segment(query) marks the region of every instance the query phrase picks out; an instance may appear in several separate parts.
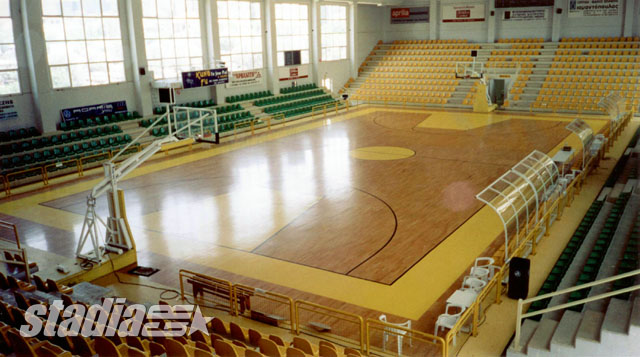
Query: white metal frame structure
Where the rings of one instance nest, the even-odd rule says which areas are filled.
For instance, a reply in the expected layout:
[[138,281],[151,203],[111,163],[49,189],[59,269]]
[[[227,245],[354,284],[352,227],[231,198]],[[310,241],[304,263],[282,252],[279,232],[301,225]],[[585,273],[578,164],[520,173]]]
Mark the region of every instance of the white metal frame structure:
[[481,78],[485,72],[484,65],[482,62],[476,62],[475,57],[472,62],[456,62],[456,66],[455,75],[458,78],[467,78],[476,79]]
[[[205,141],[219,143],[217,111],[215,109],[174,106],[173,109],[173,115],[170,115],[169,122],[174,125],[169,125],[169,135],[173,135],[172,131],[174,127],[179,131],[186,126],[187,132],[181,135],[176,132],[176,135],[181,139],[195,136],[198,141]],[[199,120],[199,124],[195,129],[200,132],[194,135],[192,128],[195,121],[201,118],[206,119],[210,117],[214,118],[214,140],[209,140],[205,138],[204,127],[204,120]],[[181,112],[185,112],[186,120],[180,120],[179,118]]]
[[575,118],[571,123],[566,126],[566,129],[570,131],[574,134],[578,136],[581,142],[582,146],[582,163],[581,168],[584,170],[585,165],[590,155],[588,151],[593,143],[594,138],[593,131],[589,125],[586,122],[579,118]]
[[505,260],[510,260],[509,249],[510,231],[515,228],[516,244],[519,244],[520,230],[522,226],[529,232],[529,223],[532,212],[535,208],[535,222],[538,222],[542,205],[551,195],[555,191],[559,177],[559,172],[555,164],[550,157],[539,151],[535,150],[486,188],[476,195],[476,198],[490,207],[495,211],[503,223],[505,240]]
[[[161,149],[164,144],[178,141],[178,135],[186,130],[191,134],[191,126],[200,126],[203,120],[216,115],[215,110],[206,109],[209,113],[205,114],[194,120],[189,120],[187,125],[171,133],[171,113],[169,105],[166,105],[167,113],[158,117],[153,123],[115,155],[112,159],[103,164],[105,176],[92,190],[87,199],[87,208],[79,241],[76,250],[76,257],[89,260],[99,264],[103,262],[103,254],[98,225],[98,221],[105,228],[104,251],[122,254],[124,250],[128,250],[133,247],[132,240],[129,234],[128,225],[120,209],[120,200],[118,194],[118,182]],[[167,118],[170,134],[153,142],[145,148],[119,163],[115,162],[119,157],[157,125],[165,125],[160,123]],[[99,217],[95,210],[96,200],[105,194],[109,194],[109,216],[106,222]],[[92,250],[88,254],[83,253],[84,245],[90,240],[93,246]]]

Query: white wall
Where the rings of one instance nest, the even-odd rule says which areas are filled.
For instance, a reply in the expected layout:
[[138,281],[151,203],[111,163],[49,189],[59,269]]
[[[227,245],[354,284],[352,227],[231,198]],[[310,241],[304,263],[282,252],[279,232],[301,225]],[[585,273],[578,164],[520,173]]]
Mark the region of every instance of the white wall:
[[384,37],[383,42],[392,42],[395,40],[423,40],[429,38],[429,23],[427,22],[404,24],[391,24],[391,9],[395,7],[385,6],[382,22],[383,24]]
[[369,54],[373,48],[379,41],[383,40],[383,26],[380,26],[384,20],[384,16],[385,12],[384,7],[380,7],[369,5],[358,5],[357,9],[356,28],[356,38],[358,42],[356,57],[356,63],[358,67]]

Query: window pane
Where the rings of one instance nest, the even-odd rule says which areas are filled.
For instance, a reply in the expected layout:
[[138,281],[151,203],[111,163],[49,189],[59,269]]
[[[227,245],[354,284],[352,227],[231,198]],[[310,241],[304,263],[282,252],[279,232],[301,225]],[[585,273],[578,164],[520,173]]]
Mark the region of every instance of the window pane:
[[189,39],[189,51],[191,56],[202,56],[202,46],[200,38],[195,38],[197,39]]
[[9,71],[5,72],[0,72],[0,95],[5,95],[19,93],[20,89],[18,75],[18,71]]
[[159,38],[158,25],[158,21],[159,20],[155,19],[144,18],[143,21],[143,29],[144,37],[147,38],[153,38],[151,39]]
[[0,45],[0,70],[5,69],[17,69],[17,64],[15,50],[15,45]]
[[157,16],[156,5],[156,0],[142,0],[142,3],[143,17],[155,17]]
[[62,4],[63,14],[65,16],[82,16],[81,5],[81,4],[80,0],[62,0]]
[[84,26],[82,18],[74,18],[64,17],[65,34],[67,40],[80,40],[84,39]]
[[145,42],[147,57],[147,59],[161,59],[160,41],[158,40],[146,40]]
[[192,18],[199,19],[199,5],[198,0],[187,0],[187,16],[188,18]]
[[50,65],[68,64],[67,50],[66,46],[66,42],[46,42],[48,61]]
[[102,6],[103,16],[115,16],[117,17],[119,15],[118,6],[117,0],[102,0]]
[[106,55],[104,45],[104,41],[87,41],[87,50],[88,58],[89,62],[102,62],[106,61]]
[[126,81],[125,71],[123,62],[111,62],[113,63],[109,63],[109,69],[110,81],[113,83]]
[[100,18],[84,18],[86,39],[104,39],[103,28],[102,23]]
[[103,18],[103,22],[104,34],[105,39],[120,39],[121,37],[120,26],[120,22],[118,18]]
[[122,42],[119,40],[106,40],[105,43],[106,52],[108,61],[122,61],[123,59],[122,46]]
[[50,15],[54,16],[58,15],[62,15],[61,14],[60,0],[42,0],[42,7],[43,15],[47,16]]
[[71,85],[69,74],[69,70],[67,66],[60,67],[50,67],[53,88],[57,88],[70,87]]
[[185,19],[175,19],[173,20],[174,30],[174,37],[177,38],[187,38],[187,24]]
[[103,62],[104,63],[93,63],[89,65],[90,71],[91,85],[95,85],[109,84],[109,76],[107,68],[107,64]]
[[90,85],[90,76],[89,71],[88,64],[74,64],[70,66],[71,80],[73,87],[79,87],[86,86]]
[[100,0],[82,0],[82,5],[83,15],[86,16],[97,16],[97,17],[101,16],[101,7]]
[[43,18],[43,29],[46,41],[57,40],[64,40],[65,38],[64,24],[61,18]]
[[68,53],[69,63],[86,63],[87,61],[86,43],[83,41],[71,41],[67,43],[67,49]]
[[253,53],[259,53],[261,58],[262,48],[261,33],[261,23],[260,2],[254,1],[234,1],[218,0],[217,4],[219,12],[218,17],[218,24],[222,59],[226,57],[226,61],[230,70],[253,69],[262,67],[262,61],[254,61]]
[[11,18],[0,18],[0,43],[13,43],[13,33],[12,22]]

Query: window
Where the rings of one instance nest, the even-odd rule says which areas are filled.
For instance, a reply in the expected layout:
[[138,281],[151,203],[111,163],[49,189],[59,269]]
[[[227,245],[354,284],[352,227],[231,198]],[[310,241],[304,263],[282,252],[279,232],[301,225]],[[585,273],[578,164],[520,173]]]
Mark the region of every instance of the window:
[[321,61],[329,61],[347,59],[347,27],[346,6],[334,5],[321,5]]
[[142,0],[143,16],[143,25],[146,51],[149,69],[154,72],[154,79],[167,79],[178,78],[181,72],[197,69],[203,69],[202,47],[198,0]]
[[305,4],[290,4],[282,3],[280,4],[275,4],[276,30],[277,56],[278,66],[284,66],[285,62],[284,55],[284,51],[301,50],[301,64],[309,64],[309,35],[308,12],[308,6]]
[[240,1],[227,1],[217,0],[221,59],[226,63],[230,71],[235,71],[257,69],[263,68],[263,52],[261,32],[261,9],[260,2]]
[[322,87],[323,87],[330,91],[333,91],[333,83],[332,78],[323,78],[322,81]]
[[123,47],[121,37],[118,0],[42,0],[44,38],[46,42],[46,49],[53,88],[80,87],[122,82],[126,80],[123,58]]
[[0,95],[6,95],[20,93],[20,88],[18,74],[18,68],[14,40],[12,18],[11,20],[9,0],[0,0]]

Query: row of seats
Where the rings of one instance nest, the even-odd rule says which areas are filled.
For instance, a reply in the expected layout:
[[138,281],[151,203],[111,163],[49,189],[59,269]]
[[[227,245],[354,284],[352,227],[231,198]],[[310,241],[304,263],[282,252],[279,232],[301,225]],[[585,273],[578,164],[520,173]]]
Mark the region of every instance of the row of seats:
[[101,117],[89,118],[85,120],[81,119],[70,121],[64,121],[60,123],[60,130],[66,131],[97,126],[100,126],[114,123],[124,121],[141,118],[142,117],[136,111],[130,112],[117,114],[107,115]]
[[309,83],[311,84],[307,84],[294,86],[282,88],[280,90],[280,94],[288,94],[303,91],[305,91],[317,88],[316,84],[314,83]]
[[[591,205],[571,238],[565,247],[543,284],[537,295],[542,295],[556,291],[565,274],[596,219],[605,201],[595,201]],[[529,308],[529,312],[539,311],[548,307],[550,299],[534,301]],[[531,318],[539,321],[542,315],[538,315]]]
[[396,40],[392,42],[395,44],[454,44],[467,43],[467,39],[450,39],[444,40],[438,39],[440,40]]
[[[637,91],[640,86],[640,84],[636,84],[614,83],[607,81],[609,83],[583,82],[559,82],[545,81],[542,85],[542,89],[565,89],[588,90],[605,90],[609,91],[613,90],[618,91]],[[587,77],[587,79],[595,80],[593,77]],[[596,81],[599,78],[595,78]]]
[[575,56],[580,55],[584,57],[585,53],[590,56],[634,56],[640,54],[640,50],[603,50],[597,49],[599,50],[590,50],[586,52],[583,50],[557,50],[555,54],[558,56]]
[[600,96],[584,96],[580,97],[576,96],[569,96],[565,95],[560,97],[560,94],[556,95],[546,95],[542,94],[537,96],[536,100],[542,102],[568,102],[575,103],[594,104],[598,104],[602,97]]
[[511,49],[513,50],[492,50],[490,54],[492,55],[490,56],[537,56],[541,54],[541,52],[540,51],[530,50],[518,50],[518,51]]
[[194,101],[194,102],[179,104],[179,106],[191,107],[198,108],[204,108],[208,107],[215,106],[215,102],[212,98],[208,100]]
[[[433,49],[448,50],[465,50],[480,49],[482,46],[475,44],[422,44],[395,44],[388,47],[389,49],[394,50],[429,50]],[[378,49],[379,47],[375,48]]]
[[[558,81],[571,81],[576,82],[583,81],[579,79],[589,76],[592,77],[596,76],[617,77],[626,77],[630,80],[626,81],[631,84],[631,80],[636,81],[633,77],[637,77],[640,75],[640,71],[636,70],[612,69],[572,69],[553,69],[549,70],[548,75],[555,75],[564,77],[551,77]],[[615,77],[612,81],[624,82],[624,78],[621,80]]]
[[448,74],[432,73],[426,73],[411,73],[410,74],[404,73],[371,73],[369,77],[372,78],[376,78],[399,79],[449,79],[452,77]]
[[398,65],[397,62],[406,63],[406,61],[413,62],[437,62],[433,64],[451,61],[456,62],[460,62],[469,61],[470,58],[468,54],[461,56],[411,56],[389,55],[382,56],[382,58],[376,60],[382,65],[388,64],[391,65]]
[[[640,212],[636,217],[636,218],[624,250],[623,253],[622,258],[619,263],[617,269],[617,274],[623,274],[635,270],[639,268],[638,259],[640,240]],[[619,290],[633,286],[635,283],[635,277],[630,277],[624,279],[616,280],[613,285],[613,290]],[[620,295],[620,298],[628,299],[630,293]]]
[[540,43],[544,42],[544,38],[514,38],[510,39],[498,39],[497,43]]
[[[364,84],[359,88],[364,89],[377,89],[400,90],[405,90],[414,91],[418,90],[426,92],[452,92],[456,90],[456,87],[452,85],[447,86],[427,85],[413,85],[409,84],[403,85],[397,85],[375,84]],[[424,93],[425,95],[429,95],[429,93]]]
[[78,141],[121,133],[122,131],[118,125],[100,127],[96,129],[80,130],[68,134],[64,133],[47,137],[43,137],[15,143],[0,146],[0,154],[4,156],[27,151],[35,150],[47,147],[51,147],[62,144],[71,142]]
[[[455,73],[455,63],[451,63],[449,67],[426,67],[418,68],[414,67],[410,68],[404,67],[376,67],[374,71],[379,72],[384,72],[417,73]],[[451,79],[451,76],[446,77]]]
[[287,102],[298,100],[300,99],[312,97],[324,94],[325,93],[323,89],[314,89],[316,90],[311,90],[287,95],[283,95],[256,101],[253,104],[260,107],[272,105]]
[[411,79],[407,80],[391,79],[383,79],[369,78],[365,80],[365,83],[390,84],[406,84],[429,85],[457,85],[459,82],[459,80],[444,80],[440,79],[436,80],[430,79],[414,79],[416,80]]
[[640,41],[640,37],[571,37],[567,38],[562,38],[559,42],[635,42]]
[[225,99],[227,103],[233,103],[245,101],[249,100],[253,100],[270,96],[274,95],[269,91],[260,91],[258,92],[246,93],[244,94],[229,96]]
[[[95,155],[99,153],[106,153],[105,150],[118,148],[132,141],[130,135],[126,134],[112,137],[105,139],[86,141],[82,143],[68,145],[51,149],[47,149],[29,154],[19,155],[8,158],[2,158],[2,170],[19,169],[13,171],[18,171],[30,168],[28,165],[44,166],[55,162],[62,161]],[[2,171],[3,176],[12,171]]]
[[[624,66],[624,63],[640,62],[640,59],[636,56],[599,56],[590,55],[586,56],[558,56],[554,57],[553,62],[566,62],[589,63],[598,62],[597,65],[602,64],[611,68],[615,66]],[[614,63],[620,63],[619,65]]]
[[36,137],[42,134],[34,127],[30,127],[28,128],[24,128],[14,129],[7,131],[0,131],[0,143],[8,142],[13,141],[31,138],[32,137]]
[[324,102],[330,100],[334,99],[328,94],[322,96],[309,99],[300,100],[272,106],[265,108],[264,113],[275,114],[288,111],[299,108]]
[[470,52],[467,50],[391,50],[387,51],[383,51],[379,53],[374,51],[369,55],[374,56],[386,55],[389,56],[441,56],[445,55],[458,56],[469,56]]
[[[497,61],[493,62],[489,62],[485,64],[485,68],[518,68],[527,69],[534,68],[535,64],[530,62],[504,61]],[[527,71],[526,73],[530,74],[531,72],[532,71]],[[525,73],[526,72],[521,72],[521,73]]]
[[488,58],[488,62],[509,62],[507,61],[516,62],[531,62],[532,58],[530,57],[519,56],[515,56],[513,57],[490,57]]
[[511,48],[516,49],[540,49],[544,48],[544,46],[540,44],[532,44],[527,43],[523,44],[515,44],[511,46]]
[[[582,270],[578,278],[577,285],[585,284],[594,281],[598,274],[599,270],[617,227],[625,207],[630,197],[631,193],[621,193],[615,202],[612,210],[607,218],[603,228],[600,233],[596,242],[589,255],[585,265]],[[591,288],[585,288],[571,293],[568,302],[576,301],[587,297]],[[568,308],[575,311],[582,311],[583,304]]]

